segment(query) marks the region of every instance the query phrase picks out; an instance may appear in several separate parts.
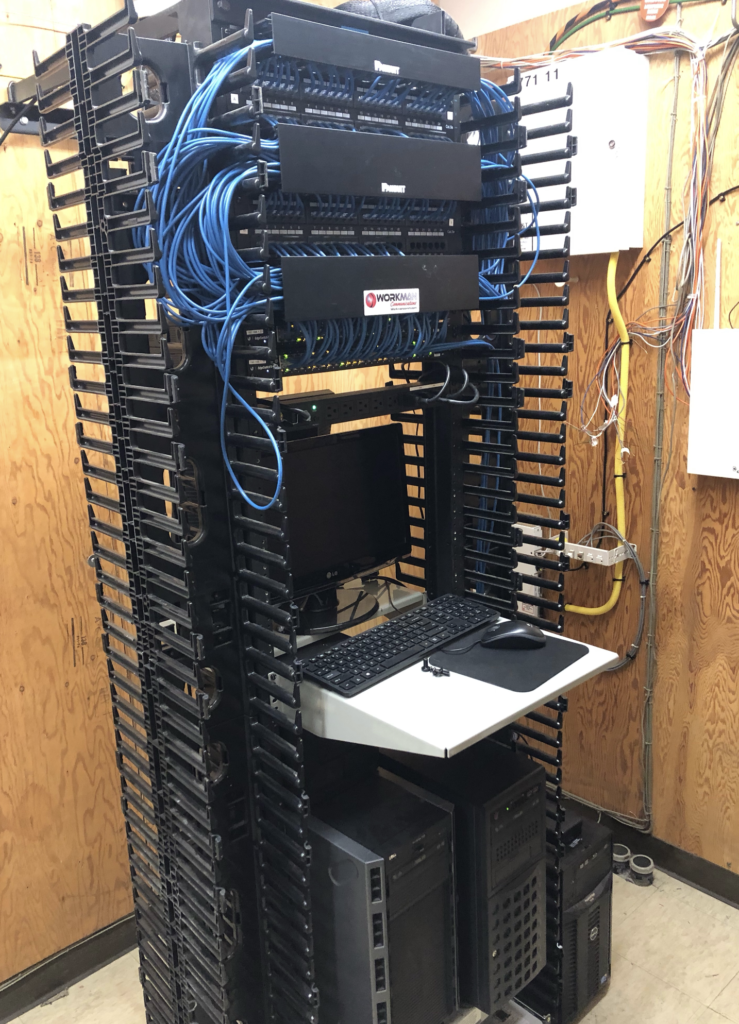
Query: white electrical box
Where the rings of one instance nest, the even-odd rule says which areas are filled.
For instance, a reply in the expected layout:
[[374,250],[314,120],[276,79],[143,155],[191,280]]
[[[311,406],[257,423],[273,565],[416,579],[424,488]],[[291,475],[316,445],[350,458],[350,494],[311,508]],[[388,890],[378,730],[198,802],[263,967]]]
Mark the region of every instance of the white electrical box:
[[[648,58],[621,47],[554,63],[538,70],[522,72],[522,106],[565,95],[568,83],[573,83],[572,128],[568,135],[576,139],[577,152],[571,159],[571,183],[540,188],[541,203],[564,198],[568,187],[576,190],[576,204],[571,211],[571,255],[590,255],[642,247],[645,195],[649,69]],[[564,150],[568,134],[531,138],[521,155],[527,160],[537,153]],[[564,174],[568,159],[553,162],[524,164],[523,171],[531,179]],[[567,109],[526,115],[522,121],[529,131],[555,123],[559,114],[564,125]],[[564,211],[543,211],[539,217],[540,226],[563,224]],[[544,235],[541,248],[561,248],[565,235]],[[522,247],[535,250],[535,239],[525,238]]]
[[739,435],[736,429],[736,382],[739,377],[739,330],[693,330],[692,341],[687,469],[689,474],[739,479]]

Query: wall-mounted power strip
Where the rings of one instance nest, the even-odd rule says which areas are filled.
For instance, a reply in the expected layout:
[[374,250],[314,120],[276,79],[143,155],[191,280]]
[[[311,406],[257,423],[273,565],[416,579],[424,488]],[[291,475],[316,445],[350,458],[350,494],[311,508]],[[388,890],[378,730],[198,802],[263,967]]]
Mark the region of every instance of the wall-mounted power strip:
[[[607,566],[611,566],[626,560],[629,556],[624,545],[609,549],[566,542],[565,547],[565,554],[572,559]],[[631,546],[636,552],[636,545]]]

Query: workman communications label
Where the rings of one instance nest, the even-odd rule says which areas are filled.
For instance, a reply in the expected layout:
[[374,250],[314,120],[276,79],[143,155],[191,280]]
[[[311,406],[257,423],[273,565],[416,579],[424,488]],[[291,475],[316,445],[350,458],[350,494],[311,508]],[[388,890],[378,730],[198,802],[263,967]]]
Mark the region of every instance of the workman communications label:
[[420,288],[409,289],[364,291],[364,314],[367,316],[388,315],[419,312],[420,306]]

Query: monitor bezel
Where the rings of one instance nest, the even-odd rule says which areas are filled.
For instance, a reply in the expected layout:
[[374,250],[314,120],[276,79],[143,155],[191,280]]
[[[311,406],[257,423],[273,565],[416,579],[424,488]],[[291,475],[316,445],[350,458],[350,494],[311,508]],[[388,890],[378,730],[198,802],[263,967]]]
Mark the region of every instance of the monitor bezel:
[[[374,576],[411,553],[413,542],[409,501],[403,502],[405,537],[401,550],[376,552],[369,560],[358,560],[341,562],[326,566],[302,577],[292,576],[293,598],[301,598],[326,590],[339,587],[354,579]],[[298,451],[351,443],[370,434],[384,433],[395,438],[403,483],[405,479],[405,468],[404,433],[400,424],[387,424],[379,426],[301,438],[288,442],[288,457]],[[289,473],[286,462],[285,471],[286,498],[288,506],[290,502]]]

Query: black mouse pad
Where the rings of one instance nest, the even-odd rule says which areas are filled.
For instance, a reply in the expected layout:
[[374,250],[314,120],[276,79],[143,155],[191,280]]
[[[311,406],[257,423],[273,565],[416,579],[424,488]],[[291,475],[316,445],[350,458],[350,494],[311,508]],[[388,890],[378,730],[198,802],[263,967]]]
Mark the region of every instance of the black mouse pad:
[[525,650],[482,648],[478,643],[464,654],[450,654],[449,649],[465,649],[477,639],[481,638],[488,625],[464,637],[456,640],[429,657],[430,664],[517,692],[528,692],[537,688],[588,654],[588,648],[582,644],[563,640],[547,633],[546,646]]

